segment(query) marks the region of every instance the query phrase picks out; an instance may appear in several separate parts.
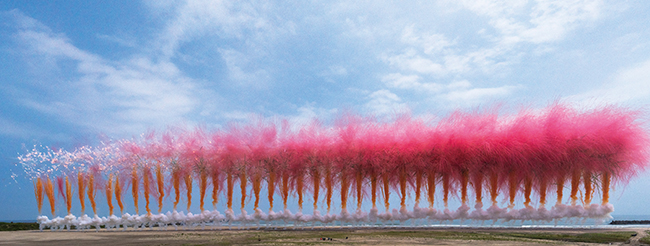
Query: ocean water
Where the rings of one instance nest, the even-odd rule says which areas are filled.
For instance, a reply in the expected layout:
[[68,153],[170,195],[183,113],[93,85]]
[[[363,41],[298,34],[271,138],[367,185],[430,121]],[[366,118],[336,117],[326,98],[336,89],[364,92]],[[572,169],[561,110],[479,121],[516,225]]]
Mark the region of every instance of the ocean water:
[[613,219],[616,220],[650,220],[650,215],[612,215]]

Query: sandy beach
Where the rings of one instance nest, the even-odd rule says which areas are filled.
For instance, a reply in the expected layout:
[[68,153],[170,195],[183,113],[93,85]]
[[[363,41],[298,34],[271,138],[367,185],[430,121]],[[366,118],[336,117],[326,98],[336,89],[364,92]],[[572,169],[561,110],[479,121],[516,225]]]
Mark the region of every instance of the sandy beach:
[[[637,241],[643,237],[650,228],[590,229],[574,229],[560,228],[556,229],[500,228],[393,228],[387,229],[381,228],[331,228],[307,229],[259,229],[248,229],[192,230],[174,230],[170,228],[166,230],[150,229],[130,230],[114,230],[58,231],[22,231],[0,232],[0,245],[245,245],[292,245],[335,244],[376,245],[531,245],[611,245],[606,243],[567,242],[563,240],[534,238],[530,235],[568,235],[608,233],[629,234],[630,239],[624,242],[617,242],[612,245],[642,245]],[[632,233],[638,234],[633,238]]]

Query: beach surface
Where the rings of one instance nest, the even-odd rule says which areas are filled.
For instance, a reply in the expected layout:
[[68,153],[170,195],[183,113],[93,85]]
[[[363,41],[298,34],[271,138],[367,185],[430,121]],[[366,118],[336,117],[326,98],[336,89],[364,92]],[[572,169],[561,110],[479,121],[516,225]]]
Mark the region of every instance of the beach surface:
[[[171,227],[164,230],[146,228],[135,230],[130,228],[125,231],[118,229],[105,230],[65,231],[36,230],[22,231],[0,231],[0,245],[301,245],[344,244],[367,245],[524,245],[645,245],[638,241],[645,236],[650,229],[641,227],[608,229],[556,228],[430,228],[315,228],[295,229],[291,228],[261,229],[242,229],[210,228],[203,230],[175,230]],[[609,240],[610,236],[618,241]],[[595,242],[588,242],[593,238]]]

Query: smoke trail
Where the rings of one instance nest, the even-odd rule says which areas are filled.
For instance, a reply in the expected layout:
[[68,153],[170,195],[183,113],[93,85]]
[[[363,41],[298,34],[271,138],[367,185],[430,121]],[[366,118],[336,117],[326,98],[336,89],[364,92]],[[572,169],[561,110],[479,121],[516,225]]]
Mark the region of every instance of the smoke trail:
[[312,172],[311,172],[313,184],[314,191],[313,198],[314,201],[313,206],[314,211],[316,211],[318,208],[318,204],[317,206],[318,201],[320,185],[320,174],[317,166],[312,166]]
[[138,214],[138,194],[139,190],[138,186],[139,182],[137,172],[137,166],[134,165],[131,175],[132,175],[132,179],[131,181],[133,201],[134,201],[135,213]]
[[377,187],[377,177],[375,172],[373,171],[371,174],[371,193],[372,207],[373,209],[376,208]]
[[91,204],[92,209],[94,214],[97,214],[96,209],[95,197],[94,184],[94,176],[91,172],[89,175],[88,182],[88,189],[87,194]]
[[165,194],[164,191],[164,178],[162,174],[161,166],[159,165],[157,165],[156,169],[156,173],[158,189],[158,213],[161,213],[163,205],[163,199]]
[[581,175],[579,170],[575,169],[574,170],[572,173],[571,182],[571,192],[570,196],[571,200],[571,205],[574,206],[575,206],[578,199],[577,197],[578,189],[579,191],[580,177]]
[[218,197],[219,185],[221,181],[219,179],[219,170],[213,167],[211,178],[213,186],[212,195],[212,200],[213,198],[212,204],[214,209],[216,209],[216,205],[218,201]]
[[540,207],[544,207],[546,203],[546,196],[548,183],[547,178],[546,176],[539,176],[540,178],[539,192],[540,198]]
[[532,181],[531,177],[527,175],[524,179],[524,195],[525,199],[524,204],[525,207],[530,207],[531,200],[530,195],[531,197],[532,187]]
[[303,188],[304,184],[302,172],[300,172],[296,178],[296,189],[298,196],[298,201],[299,211],[302,211],[303,207]]
[[404,166],[403,166],[398,169],[400,169],[399,174],[399,181],[400,187],[401,201],[400,203],[401,209],[405,209],[406,205],[405,201],[406,199],[406,171]]
[[186,186],[187,198],[187,209],[188,213],[190,210],[191,202],[192,194],[191,196],[192,190],[192,181],[191,174],[188,174],[184,176],[184,181]]
[[107,185],[105,190],[106,194],[106,197],[109,209],[109,214],[112,215],[113,215],[113,210],[114,208],[112,202],[112,192],[113,194],[112,186],[112,182],[113,174],[109,174],[109,179],[108,177]]
[[205,170],[203,169],[201,169],[200,174],[200,180],[199,184],[200,188],[200,209],[203,213],[204,209],[204,200],[205,194],[207,187],[207,174]]
[[389,188],[389,175],[388,173],[384,173],[383,176],[383,183],[384,199],[384,203],[386,211],[390,211],[389,210],[390,205],[389,200],[390,193]]
[[492,171],[490,178],[490,193],[491,197],[492,205],[495,206],[497,205],[498,189],[498,176],[496,171]]
[[42,178],[36,178],[35,189],[35,195],[37,200],[39,215],[43,213],[42,212],[43,195],[43,185]]
[[180,200],[180,172],[177,168],[172,171],[172,181],[175,193],[174,207],[174,211],[178,210],[177,209],[177,206]]
[[254,206],[254,210],[257,210],[259,206],[260,195],[261,187],[261,174],[257,173],[256,172],[253,176],[253,178],[252,182],[255,199]]
[[268,180],[268,193],[269,206],[269,211],[272,211],[273,209],[273,203],[274,199],[273,199],[275,188],[275,183],[276,175],[275,170],[274,168],[270,168]]
[[67,212],[69,216],[71,214],[70,209],[71,211],[72,201],[72,190],[71,185],[69,181],[68,176],[65,177],[66,193],[66,202]]
[[150,205],[149,195],[150,189],[150,184],[149,179],[150,171],[146,166],[143,170],[143,185],[145,201],[145,208],[147,212],[148,216],[149,215],[151,214]]
[[357,210],[360,211],[361,209],[362,202],[363,198],[362,191],[362,182],[363,180],[362,171],[360,167],[357,171],[356,180],[356,186],[357,206]]
[[85,203],[84,199],[85,187],[85,182],[83,174],[80,172],[79,171],[77,176],[78,180],[78,194],[80,202],[81,208],[81,213],[83,214],[85,210]]
[[473,183],[474,183],[475,196],[475,200],[477,204],[482,204],[482,191],[483,177],[482,173],[475,173],[474,175],[474,179]]
[[47,176],[47,181],[45,185],[45,192],[47,196],[50,203],[51,208],[51,212],[54,217],[55,215],[55,197],[54,193],[53,184],[50,178],[48,177]]
[[602,175],[602,179],[601,183],[602,189],[602,205],[607,204],[609,203],[609,199],[610,179],[610,173],[608,172],[604,172]]
[[333,178],[331,174],[331,167],[332,166],[328,165],[326,167],[326,174],[325,181],[327,190],[326,192],[327,212],[329,214],[331,206],[331,201],[333,190],[333,179],[332,181]]
[[232,171],[229,169],[227,172],[227,206],[228,210],[232,210],[233,196],[233,192],[234,186],[233,182]]
[[587,171],[586,170],[583,174],[584,187],[585,189],[584,205],[587,205],[591,203],[592,197],[591,199],[592,193],[592,188],[591,173]]
[[469,175],[467,170],[466,169],[462,169],[464,170],[461,170],[461,203],[465,205],[467,204],[467,188],[469,181]]
[[561,204],[562,202],[564,185],[565,179],[564,180],[564,175],[558,175],[556,179],[557,189],[557,204]]
[[514,171],[510,171],[509,174],[509,180],[508,178],[509,186],[509,208],[514,208],[515,204],[514,205],[515,201],[517,190],[519,187],[518,180],[515,172]]
[[63,179],[63,177],[57,177],[56,180],[56,187],[58,188],[59,194],[62,198],[63,197],[64,202],[67,203],[67,201],[64,184]]
[[443,200],[445,208],[449,207],[448,206],[448,201],[450,184],[449,175],[445,173],[442,177],[443,185]]
[[247,183],[246,172],[245,170],[241,170],[240,173],[240,179],[241,197],[241,210],[244,211],[245,204],[245,200],[247,195],[246,190]]
[[349,187],[349,181],[347,175],[343,172],[340,173],[341,192],[340,197],[341,195],[341,205],[342,211],[345,211],[347,206],[347,199]]
[[120,174],[116,175],[115,186],[115,195],[118,205],[120,208],[120,214],[123,214],[123,205],[121,197],[122,193],[121,186],[119,179],[119,175]]
[[287,208],[287,202],[289,191],[289,185],[288,183],[289,179],[289,175],[288,170],[285,169],[282,174],[282,181],[281,179],[282,185],[282,194],[283,204],[285,211]]
[[415,199],[415,204],[418,205],[420,201],[421,191],[422,179],[422,175],[423,177],[421,170],[417,170],[416,172],[416,176]]
[[427,192],[428,196],[429,208],[432,209],[434,204],[435,186],[435,171],[431,170],[430,169],[427,175],[428,184],[428,188]]

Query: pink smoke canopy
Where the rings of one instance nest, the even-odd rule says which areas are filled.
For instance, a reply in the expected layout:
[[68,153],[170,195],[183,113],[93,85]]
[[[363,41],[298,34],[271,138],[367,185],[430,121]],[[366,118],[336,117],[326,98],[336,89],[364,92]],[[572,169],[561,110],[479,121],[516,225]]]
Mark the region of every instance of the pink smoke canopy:
[[[391,195],[402,199],[400,214],[405,212],[404,199],[415,194],[416,204],[428,202],[430,207],[420,217],[448,219],[433,210],[433,204],[444,203],[446,208],[449,194],[460,198],[464,207],[473,195],[480,213],[482,204],[490,199],[497,206],[496,196],[502,195],[510,198],[509,209],[513,209],[515,197],[524,197],[525,208],[530,208],[531,194],[537,194],[539,207],[545,211],[546,194],[557,193],[557,207],[568,201],[575,207],[581,201],[584,210],[589,211],[594,195],[600,194],[602,206],[608,205],[610,182],[624,183],[648,166],[649,135],[641,120],[641,112],[617,106],[609,106],[581,111],[564,104],[557,103],[540,110],[523,110],[513,115],[500,115],[497,109],[468,112],[457,111],[435,122],[403,115],[389,122],[347,113],[340,116],[332,126],[325,126],[317,120],[305,125],[293,125],[288,122],[256,118],[247,124],[232,124],[223,129],[170,130],[160,134],[151,132],[138,139],[110,141],[97,147],[83,146],[71,152],[35,149],[19,158],[27,173],[34,181],[40,211],[44,192],[49,196],[57,196],[48,192],[49,177],[55,180],[59,196],[65,198],[73,194],[65,186],[74,185],[83,205],[83,191],[92,185],[96,190],[117,189],[116,198],[122,207],[119,195],[132,193],[136,202],[144,195],[149,209],[149,197],[173,197],[195,185],[199,186],[202,212],[204,199],[212,199],[213,205],[227,203],[232,218],[233,191],[242,192],[242,214],[247,203],[246,196],[254,197],[257,219],[273,220],[273,210],[268,214],[258,211],[258,202],[274,204],[273,194],[281,196],[286,210],[287,198],[298,196],[300,209],[304,199],[313,202],[315,213],[319,202],[326,203],[328,215],[333,192],[340,196],[343,211],[347,211],[346,205],[371,203],[376,218],[376,203],[384,204],[389,218],[389,199]],[[455,215],[478,219],[495,217],[467,214]],[[270,194],[268,199],[261,197],[260,190]],[[204,197],[206,190],[212,190],[212,196]],[[445,201],[435,200],[442,193]],[[341,215],[332,220],[349,218]],[[68,185],[66,178],[76,181]],[[281,206],[279,201],[275,201],[277,209]]]

